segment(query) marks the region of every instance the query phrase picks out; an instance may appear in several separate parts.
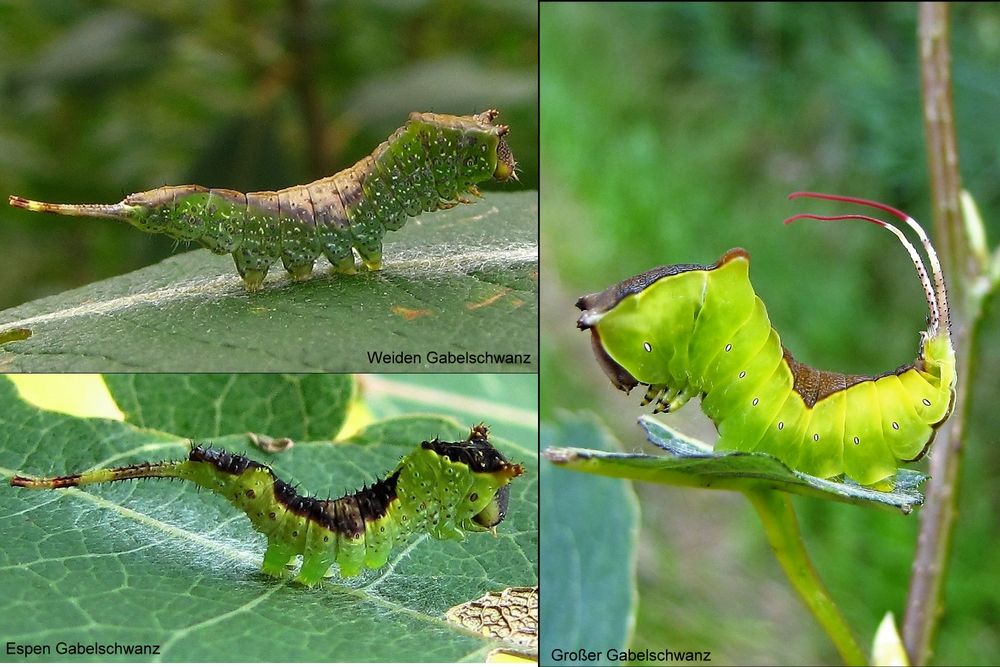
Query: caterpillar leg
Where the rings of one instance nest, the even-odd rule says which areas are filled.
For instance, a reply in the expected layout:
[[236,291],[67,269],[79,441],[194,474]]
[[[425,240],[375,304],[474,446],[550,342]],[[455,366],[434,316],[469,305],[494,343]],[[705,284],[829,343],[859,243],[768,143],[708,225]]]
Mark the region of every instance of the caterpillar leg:
[[288,574],[286,568],[289,564],[296,554],[294,549],[287,546],[280,545],[270,540],[269,539],[262,566],[262,571],[268,575],[277,578],[283,578]]
[[234,262],[248,292],[256,292],[260,290],[267,274],[272,260],[263,260],[246,253],[242,247],[236,249],[233,253]]
[[666,412],[668,413],[675,409],[673,403],[680,393],[681,389],[666,389],[659,397],[654,408],[654,413]]
[[641,406],[645,406],[656,400],[659,395],[669,390],[668,385],[658,384],[649,385],[649,386],[640,403]]
[[431,535],[437,539],[442,540],[455,540],[460,541],[464,539],[465,533],[459,528],[452,524],[439,523],[430,530]]
[[359,575],[363,569],[366,553],[366,544],[364,534],[354,537],[341,536],[338,540],[336,561],[338,565],[341,577],[348,578]]
[[654,412],[675,412],[685,405],[690,399],[698,393],[696,390],[689,386],[682,390],[677,392],[664,394],[658,403]]
[[304,281],[310,278],[313,272],[314,262],[312,259],[307,262],[302,264],[292,265],[286,262],[283,264],[286,270],[294,281],[299,282]]
[[385,233],[384,227],[376,221],[356,221],[351,231],[353,239],[353,245],[360,257],[364,270],[375,271],[381,269],[383,250],[382,239]]
[[382,243],[380,241],[366,248],[358,248],[364,270],[371,271],[377,271],[381,269],[382,265]]
[[351,246],[350,239],[344,240],[334,236],[331,241],[324,246],[323,253],[330,263],[332,272],[344,274],[353,274],[357,273],[357,269],[355,261],[355,256]]
[[335,560],[321,557],[320,555],[304,557],[302,566],[298,574],[295,578],[295,582],[308,586],[313,586],[321,581],[325,577]]
[[666,385],[660,384],[654,384],[649,386],[640,403],[643,407],[655,401],[654,413],[671,412],[678,410],[685,404],[697,393],[693,388],[687,387],[683,389],[675,388],[671,388]]
[[358,272],[353,252],[349,257],[342,258],[335,261],[331,262],[332,272],[342,274],[357,274]]
[[246,271],[241,276],[243,280],[246,291],[252,293],[260,291],[267,273],[266,271]]

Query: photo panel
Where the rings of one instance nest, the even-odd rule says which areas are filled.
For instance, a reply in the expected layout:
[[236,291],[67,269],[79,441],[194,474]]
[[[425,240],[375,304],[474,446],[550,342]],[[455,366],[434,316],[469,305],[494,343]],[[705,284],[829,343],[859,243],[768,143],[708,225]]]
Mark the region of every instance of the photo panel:
[[0,27],[0,68],[6,80],[0,134],[15,139],[0,166],[6,204],[0,208],[0,244],[11,259],[0,273],[0,363],[10,372],[537,372],[538,325],[538,121],[537,2],[355,3],[255,3],[234,13],[184,0],[162,8],[141,1],[98,10],[86,2],[10,4]]
[[0,512],[3,540],[2,616],[9,658],[54,661],[131,660],[274,662],[347,662],[482,661],[499,652],[530,656],[537,650],[538,544],[537,380],[535,375],[115,374],[110,375],[0,376],[0,469],[5,479]]

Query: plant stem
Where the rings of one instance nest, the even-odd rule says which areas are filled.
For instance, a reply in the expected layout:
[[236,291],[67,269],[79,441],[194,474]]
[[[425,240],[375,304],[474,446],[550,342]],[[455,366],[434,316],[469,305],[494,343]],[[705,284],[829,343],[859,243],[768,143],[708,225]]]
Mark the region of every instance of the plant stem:
[[744,491],[760,517],[770,544],[778,560],[796,591],[835,645],[846,665],[867,665],[865,655],[850,630],[848,624],[823,584],[813,566],[805,549],[790,497],[784,493],[767,490]]
[[957,352],[956,370],[959,380],[953,418],[939,433],[931,460],[927,502],[921,514],[921,521],[902,635],[912,665],[925,665],[930,657],[938,623],[943,608],[942,591],[947,571],[956,516],[963,443],[970,405],[968,391],[971,385],[977,324],[981,313],[983,296],[971,289],[979,277],[971,256],[960,207],[961,188],[951,92],[947,3],[921,3],[919,9],[919,37],[923,98],[923,114],[934,208],[934,229],[943,257],[945,272],[950,278],[952,340]]

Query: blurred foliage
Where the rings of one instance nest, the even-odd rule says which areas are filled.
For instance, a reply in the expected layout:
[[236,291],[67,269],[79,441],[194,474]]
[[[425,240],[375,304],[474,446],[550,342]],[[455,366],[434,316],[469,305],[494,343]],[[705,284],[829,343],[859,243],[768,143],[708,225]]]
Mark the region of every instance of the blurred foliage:
[[[0,180],[3,193],[59,202],[116,202],[129,193],[163,185],[192,182],[247,191],[285,187],[335,173],[367,154],[416,110],[468,114],[495,106],[511,129],[510,144],[521,168],[521,189],[538,188],[537,9],[533,0],[497,3],[480,0],[384,0],[346,3],[327,0],[231,0],[204,4],[190,0],[17,0],[0,4]],[[0,264],[0,309],[150,264],[174,252],[175,243],[110,222],[47,218],[11,209],[0,205],[0,244],[9,260]]]
[[[851,372],[879,372],[913,360],[926,308],[908,256],[884,230],[858,223],[780,225],[794,212],[857,212],[844,207],[784,199],[794,190],[815,190],[869,197],[890,203],[931,225],[916,46],[916,8],[909,4],[674,3],[663,5],[541,6],[543,167],[546,175],[541,227],[545,279],[542,286],[542,419],[554,419],[556,408],[594,408],[630,452],[642,446],[637,396],[628,398],[613,389],[592,358],[588,340],[574,328],[576,298],[661,263],[712,262],[732,246],[751,251],[751,279],[785,345],[806,363]],[[736,495],[637,485],[643,509],[639,570],[639,613],[633,649],[713,650],[713,663],[836,663],[837,655],[782,575],[749,504]],[[1000,653],[1000,544],[996,520],[1000,503],[990,484],[1000,473],[996,370],[1000,368],[1000,320],[994,303],[985,320],[960,504],[961,512],[935,660],[939,664],[993,664]],[[811,556],[863,643],[868,646],[885,611],[903,612],[918,519],[799,498],[796,502]],[[952,8],[954,91],[964,184],[980,205],[992,246],[1000,240],[1000,5],[968,3]],[[694,406],[671,418],[679,430],[712,440],[714,431]]]

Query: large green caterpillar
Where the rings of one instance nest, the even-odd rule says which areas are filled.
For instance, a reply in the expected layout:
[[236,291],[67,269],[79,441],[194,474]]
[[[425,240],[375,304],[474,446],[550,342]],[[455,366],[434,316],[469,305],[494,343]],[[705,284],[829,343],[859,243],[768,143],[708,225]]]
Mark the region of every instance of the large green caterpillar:
[[931,266],[930,275],[918,253],[896,226],[866,215],[819,216],[801,213],[785,223],[804,218],[823,220],[861,219],[876,223],[894,233],[910,254],[924,290],[930,313],[915,362],[874,377],[816,370],[794,359],[782,345],[748,279],[749,255],[741,248],[730,250],[714,265],[676,265],[657,268],[580,299],[578,328],[591,331],[593,348],[600,365],[616,387],[627,392],[639,384],[649,385],[642,405],[656,400],[656,412],[677,410],[693,396],[702,395],[702,408],[719,430],[718,450],[770,453],[794,469],[825,479],[843,474],[863,484],[872,484],[895,473],[901,461],[914,461],[925,455],[936,430],[951,413],[956,379],[946,288],[938,257],[924,230],[910,216],[889,206],[861,199],[811,193],[794,193],[791,197],[811,197],[866,205],[890,213],[909,225],[919,236]]
[[193,444],[187,459],[96,470],[53,478],[12,477],[11,486],[35,489],[54,489],[150,477],[179,478],[218,493],[247,514],[254,528],[268,538],[262,569],[268,576],[283,577],[290,561],[300,554],[304,557],[296,581],[312,586],[321,580],[335,562],[344,577],[357,576],[364,568],[375,569],[387,564],[393,545],[422,530],[439,539],[463,540],[465,531],[477,532],[494,531],[506,516],[510,481],[523,473],[522,465],[510,463],[489,441],[486,425],[474,426],[468,439],[460,442],[424,441],[387,476],[353,494],[325,500],[299,495],[294,488],[276,477],[271,468],[240,455]]
[[259,290],[270,267],[280,258],[294,281],[309,278],[315,261],[322,253],[338,273],[356,273],[354,248],[366,270],[379,270],[382,260],[382,240],[387,230],[400,230],[408,217],[473,201],[468,195],[480,196],[475,185],[492,177],[500,182],[516,177],[516,164],[505,138],[510,128],[492,124],[499,112],[490,110],[469,117],[413,112],[407,123],[354,166],[309,184],[272,191],[244,193],[226,189],[210,189],[197,185],[167,186],[130,195],[118,204],[69,205],[39,202],[11,195],[8,202],[14,207],[65,215],[107,218],[125,221],[146,232],[161,233],[180,241],[195,241],[216,254],[231,254],[248,291]]

